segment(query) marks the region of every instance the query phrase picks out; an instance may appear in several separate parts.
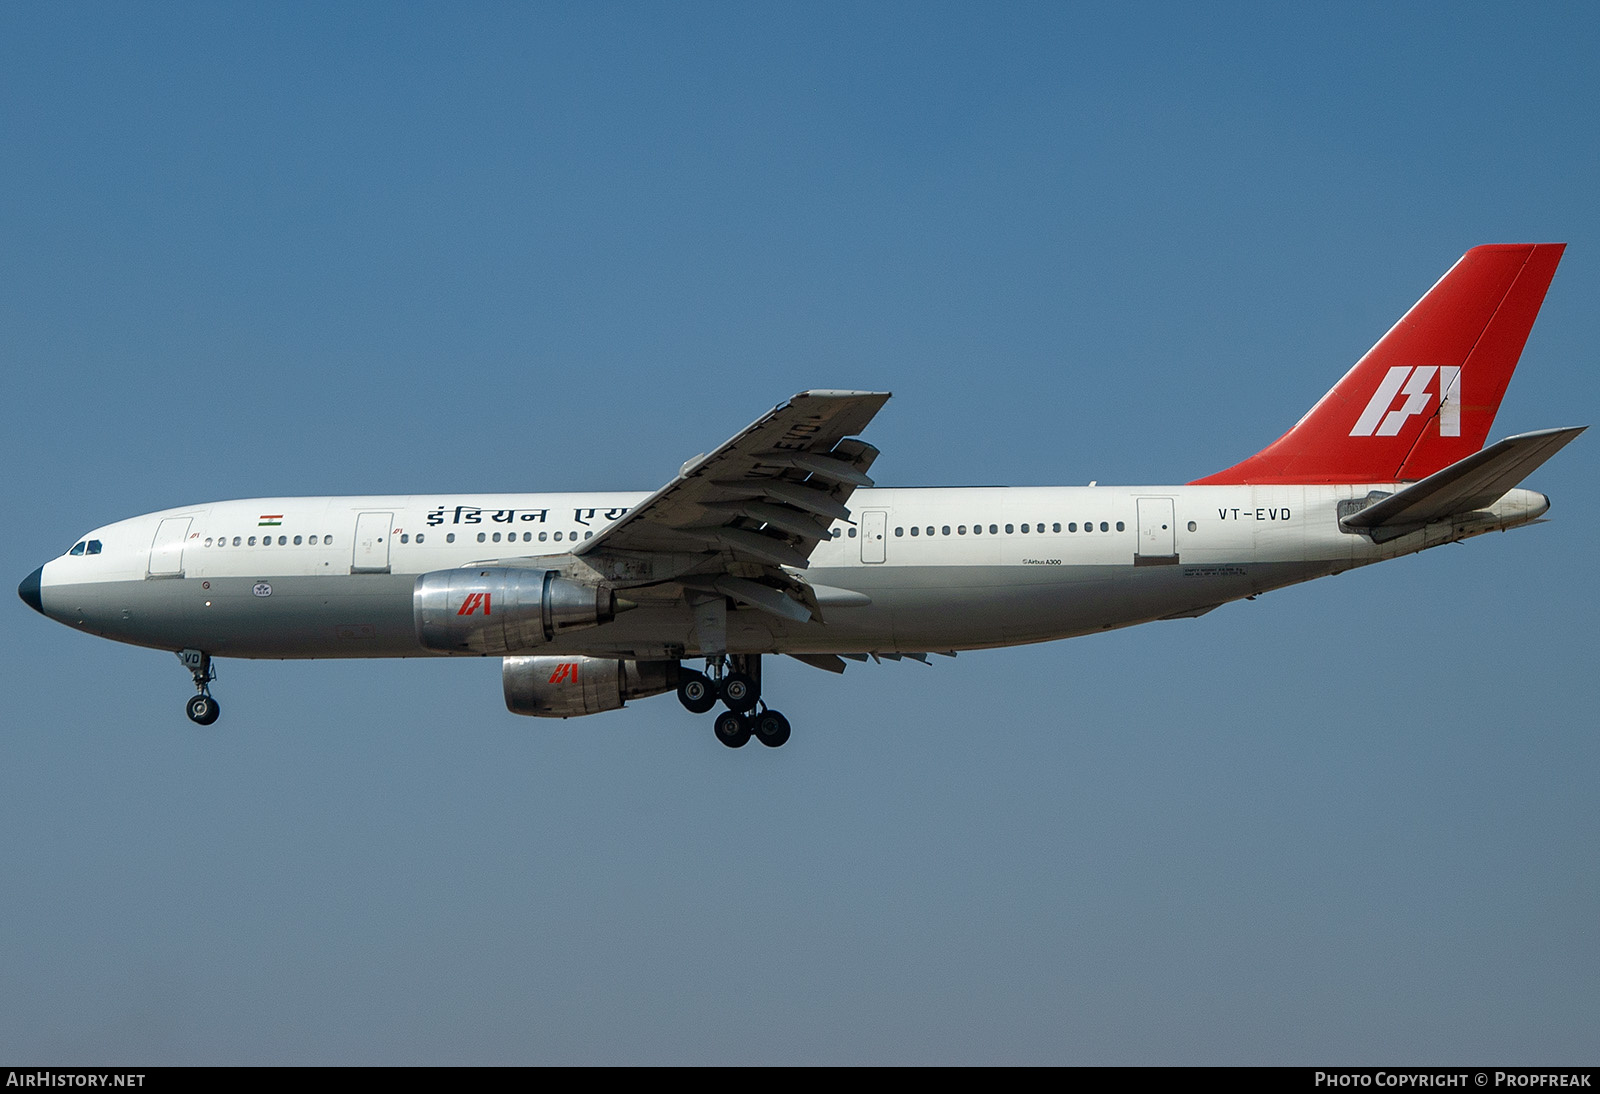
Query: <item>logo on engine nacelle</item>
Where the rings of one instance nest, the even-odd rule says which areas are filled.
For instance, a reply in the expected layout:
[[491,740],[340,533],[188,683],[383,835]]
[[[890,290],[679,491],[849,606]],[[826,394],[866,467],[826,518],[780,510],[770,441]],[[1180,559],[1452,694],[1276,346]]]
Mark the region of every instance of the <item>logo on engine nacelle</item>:
[[473,593],[467,596],[457,614],[462,615],[472,615],[481,604],[485,616],[491,614],[491,593],[485,592],[481,593]]
[[553,684],[567,682],[577,683],[579,664],[575,662],[569,663],[559,663],[547,682]]

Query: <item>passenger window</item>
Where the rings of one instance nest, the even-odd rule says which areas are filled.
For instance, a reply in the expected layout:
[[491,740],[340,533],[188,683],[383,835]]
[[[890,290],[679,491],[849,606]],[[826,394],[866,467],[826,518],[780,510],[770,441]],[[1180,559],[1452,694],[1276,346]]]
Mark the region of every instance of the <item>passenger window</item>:
[[1014,525],[1009,523],[1005,525],[1005,530],[1006,534],[1013,534],[1014,530]]
[[257,539],[255,536],[250,536],[247,541],[247,545],[252,547],[256,545]]
[[[530,531],[523,533],[523,542],[533,542],[533,533]],[[419,540],[420,542],[420,535]]]
[[849,527],[848,534],[849,538],[855,538],[857,534],[857,529],[854,527]]
[[302,545],[302,536],[296,535],[293,540],[294,545]]
[[447,543],[455,543],[455,535],[452,531],[452,533],[447,533]]
[[1117,531],[1121,532],[1125,530],[1125,525],[1123,521],[1118,521],[1115,526]]
[[[334,541],[332,536],[323,536],[323,546],[332,546]],[[420,536],[419,539],[420,542]]]
[[1061,533],[1061,524],[1058,522],[1054,522],[1052,525],[1052,532],[1057,533]]
[[927,536],[933,536],[935,533],[935,528],[932,526],[927,526],[926,531]]
[[477,534],[477,541],[481,543],[486,542],[486,533],[481,532]]
[[1069,522],[1067,528],[1070,533],[1076,533],[1078,529],[1076,522]]
[[492,538],[493,542],[497,543],[501,542],[501,532],[494,532]]
[[538,536],[539,542],[545,542],[547,538],[547,532],[541,531]]
[[557,542],[561,542],[563,538],[563,533],[559,531],[554,533],[553,539]]
[[1027,534],[1030,530],[1030,526],[1025,523],[1020,526],[1020,530],[1022,534]]
[[1197,531],[1197,525],[1195,521],[1189,521],[1187,524],[1187,529],[1189,532],[1193,532]]
[[959,525],[957,531],[958,535],[965,536],[967,529],[965,525]]
[[1100,531],[1103,532],[1109,531],[1107,522],[1103,521],[1100,524]]
[[994,524],[990,524],[988,530],[990,535],[998,534],[998,526]]
[[584,535],[585,540],[591,539],[594,533],[591,531],[586,531]]
[[424,542],[425,536],[422,532],[416,535],[416,542],[421,545]]
[[973,524],[973,535],[981,535],[983,532],[983,526],[980,524]]
[[918,536],[920,532],[919,526],[912,526],[910,530],[910,534],[914,537]]
[[904,529],[903,526],[897,526],[895,530],[895,537],[903,537],[904,533]]
[[400,537],[400,542],[403,544],[409,544],[409,534],[402,534]]
[[287,544],[287,537],[280,535],[277,540],[278,545],[282,546]]
[[951,530],[950,526],[942,526],[942,535],[947,536],[951,535]]

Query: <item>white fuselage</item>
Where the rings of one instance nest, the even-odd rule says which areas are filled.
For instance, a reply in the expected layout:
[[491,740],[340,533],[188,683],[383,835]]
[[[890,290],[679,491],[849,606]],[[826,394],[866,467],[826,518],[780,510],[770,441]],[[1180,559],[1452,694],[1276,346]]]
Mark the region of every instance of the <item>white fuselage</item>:
[[[853,523],[839,522],[812,554],[803,578],[815,588],[823,621],[796,622],[744,606],[727,614],[728,653],[876,653],[948,651],[1054,640],[1152,620],[1196,615],[1231,600],[1534,520],[1549,507],[1543,494],[1515,489],[1489,508],[1381,543],[1340,529],[1338,504],[1400,487],[1399,485],[858,489],[849,501]],[[100,527],[39,572],[41,611],[76,628],[124,642],[172,650],[195,648],[218,656],[287,658],[423,656],[412,609],[417,575],[478,565],[539,567],[572,563],[566,552],[644,500],[641,493],[252,498],[167,510]],[[529,651],[650,659],[701,655],[692,610],[680,592],[657,599],[645,586],[618,591],[637,605],[609,622],[553,639]]]

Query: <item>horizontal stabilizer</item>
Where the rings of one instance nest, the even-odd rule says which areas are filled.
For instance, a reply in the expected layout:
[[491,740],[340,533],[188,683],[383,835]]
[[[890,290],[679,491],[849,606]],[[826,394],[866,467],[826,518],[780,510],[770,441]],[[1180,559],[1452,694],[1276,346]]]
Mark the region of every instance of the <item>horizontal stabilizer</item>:
[[1400,526],[1417,526],[1444,520],[1491,506],[1587,427],[1574,427],[1538,431],[1509,437],[1461,460],[1341,520],[1340,526],[1350,531],[1369,531]]

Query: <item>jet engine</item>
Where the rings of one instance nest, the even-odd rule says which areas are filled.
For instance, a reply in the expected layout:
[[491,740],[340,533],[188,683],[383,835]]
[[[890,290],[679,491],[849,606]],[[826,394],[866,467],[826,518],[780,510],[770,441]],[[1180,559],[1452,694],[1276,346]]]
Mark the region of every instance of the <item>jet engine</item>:
[[503,689],[509,711],[523,715],[566,718],[622,708],[627,700],[655,695],[677,688],[679,669],[678,661],[640,661],[607,659],[584,656],[516,656],[503,659]]
[[414,620],[419,643],[428,650],[453,653],[503,654],[537,647],[568,631],[591,627],[610,621],[617,612],[616,592],[608,587],[575,581],[554,571],[501,568],[439,570],[419,575],[414,590]]

